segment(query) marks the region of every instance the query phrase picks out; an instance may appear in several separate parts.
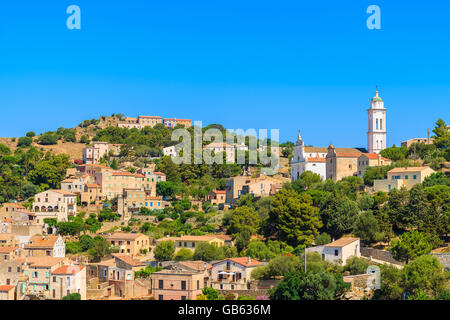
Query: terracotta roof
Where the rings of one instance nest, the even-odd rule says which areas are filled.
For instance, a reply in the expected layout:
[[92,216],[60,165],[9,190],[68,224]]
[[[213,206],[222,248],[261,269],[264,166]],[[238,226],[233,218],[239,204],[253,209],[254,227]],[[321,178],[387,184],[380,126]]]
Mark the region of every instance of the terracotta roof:
[[221,239],[225,241],[230,241],[232,240],[232,236],[228,235],[220,234],[215,234],[214,237]]
[[426,169],[430,169],[430,167],[426,167],[428,166],[424,167],[404,167],[391,169],[388,173],[399,173],[414,172],[418,172],[423,171]]
[[327,247],[343,247],[347,245],[356,241],[361,240],[358,238],[347,237],[343,237],[335,241],[325,245]]
[[152,196],[148,196],[144,198],[147,200],[161,200],[162,202],[162,197],[157,197],[159,196],[154,197]]
[[219,147],[228,148],[234,148],[234,146],[230,145],[226,144],[228,143],[222,142],[215,142],[208,144],[203,147],[204,149],[207,148],[221,148]]
[[97,188],[102,187],[100,185],[96,184],[86,184],[86,187],[91,188]]
[[15,203],[5,203],[2,205],[7,205],[13,207],[23,209],[25,209],[25,207],[19,204]]
[[134,240],[139,237],[143,235],[144,234],[138,233],[121,233],[117,232],[105,237],[110,240]]
[[47,190],[49,191],[53,191],[59,193],[63,195],[73,196],[77,196],[76,195],[70,192],[62,190],[50,189],[52,190]]
[[71,275],[79,273],[79,272],[85,268],[85,266],[73,265],[64,265],[66,266],[62,266],[51,272],[52,274],[57,275]]
[[311,153],[315,152],[318,153],[316,152],[322,153],[326,153],[328,152],[328,148],[324,147],[305,147],[305,152]]
[[129,255],[125,254],[114,254],[113,256],[118,259],[123,261],[128,264],[132,266],[141,266],[146,265],[143,263],[139,260],[133,258]]
[[64,179],[64,180],[60,182],[62,183],[69,183],[77,181],[78,179],[68,178],[69,179]]
[[136,176],[136,174],[130,172],[124,171],[121,171],[117,172],[113,172],[112,175],[115,176]]
[[15,236],[11,233],[0,233],[0,240],[4,240],[13,239],[14,237]]
[[[159,119],[162,117],[158,116],[139,116],[137,117],[144,118],[150,118]],[[137,119],[135,118],[129,118],[132,119]]]
[[263,265],[263,263],[255,259],[252,259],[248,257],[239,257],[237,258],[230,258],[219,261],[212,264],[213,265],[217,264],[224,261],[228,261],[229,260],[239,264],[246,267],[256,266]]
[[201,271],[205,270],[205,265],[206,263],[206,268],[207,270],[210,266],[211,265],[203,261],[182,261],[178,263],[187,267],[198,271]]
[[25,245],[25,248],[53,248],[55,244],[59,237],[51,235],[46,235],[48,236],[32,236],[30,239],[29,243]]
[[19,248],[17,247],[0,247],[0,253],[8,253],[12,252],[17,249]]
[[321,162],[325,163],[326,162],[326,158],[316,157],[311,157],[306,159],[308,160],[306,161],[311,162]]
[[209,241],[215,238],[219,238],[214,235],[204,235],[200,236],[186,235],[187,236],[175,237],[171,237],[158,239],[157,241],[166,241],[170,240],[175,241]]
[[15,286],[9,285],[0,285],[0,291],[4,291],[3,292],[7,291],[7,292],[15,288]]
[[51,267],[64,261],[68,259],[66,258],[58,258],[47,256],[40,256],[36,257],[31,257],[20,259],[18,260],[24,262],[33,267]]
[[226,194],[226,191],[224,190],[214,190],[211,192],[218,194]]
[[361,154],[362,153],[354,152],[335,152],[336,156],[339,157],[343,157],[358,158]]
[[165,175],[165,173],[159,172],[154,172],[151,174],[158,175]]

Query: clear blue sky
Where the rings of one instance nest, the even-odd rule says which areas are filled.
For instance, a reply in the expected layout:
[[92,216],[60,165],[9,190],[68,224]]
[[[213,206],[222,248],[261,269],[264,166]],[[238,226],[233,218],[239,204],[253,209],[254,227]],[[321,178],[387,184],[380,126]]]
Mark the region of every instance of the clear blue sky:
[[[388,145],[416,136],[424,137],[439,116],[450,123],[450,0],[411,1],[353,0],[290,1],[219,0],[130,0],[126,1],[86,0],[2,1],[0,8],[0,105],[2,112],[0,136],[19,137],[31,129],[38,133],[62,126],[73,127],[83,120],[119,112],[132,116],[141,114],[202,120],[204,124],[220,123],[229,128],[279,128],[281,140],[295,140],[299,127],[307,145],[326,146],[330,143],[340,147],[366,146],[367,108],[377,84],[387,106]],[[82,12],[82,30],[66,29],[66,8],[73,3],[79,5]],[[366,26],[366,8],[372,4],[380,5],[382,15],[382,30],[368,30]]]

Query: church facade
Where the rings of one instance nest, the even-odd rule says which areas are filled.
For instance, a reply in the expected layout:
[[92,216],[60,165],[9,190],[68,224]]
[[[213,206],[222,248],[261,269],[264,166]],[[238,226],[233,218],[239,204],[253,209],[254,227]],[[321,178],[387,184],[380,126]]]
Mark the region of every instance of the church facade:
[[386,109],[383,102],[377,89],[375,95],[370,101],[370,107],[368,113],[367,150],[359,148],[334,148],[331,144],[328,148],[322,147],[306,147],[299,132],[297,140],[293,150],[293,157],[291,161],[291,182],[299,179],[302,173],[306,171],[310,171],[319,175],[323,180],[330,179],[337,181],[347,176],[358,175],[358,159],[363,154],[367,154],[374,156],[382,150],[386,148]]

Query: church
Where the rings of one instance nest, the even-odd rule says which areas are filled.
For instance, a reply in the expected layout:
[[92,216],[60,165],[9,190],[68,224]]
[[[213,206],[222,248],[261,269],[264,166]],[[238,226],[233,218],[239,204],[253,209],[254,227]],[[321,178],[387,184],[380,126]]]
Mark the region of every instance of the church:
[[376,90],[375,95],[370,101],[370,106],[368,110],[367,150],[362,148],[336,148],[331,145],[328,147],[306,147],[299,132],[293,152],[293,157],[291,161],[291,181],[298,180],[303,172],[310,171],[319,175],[323,180],[330,179],[336,181],[346,176],[358,175],[359,157],[364,154],[377,154],[382,150],[386,148],[386,110],[384,106],[384,102],[379,95],[378,89]]

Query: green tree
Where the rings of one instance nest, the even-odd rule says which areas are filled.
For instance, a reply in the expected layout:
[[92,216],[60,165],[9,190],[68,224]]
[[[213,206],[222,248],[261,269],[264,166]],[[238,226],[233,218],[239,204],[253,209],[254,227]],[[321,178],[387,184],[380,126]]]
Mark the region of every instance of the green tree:
[[447,126],[444,120],[440,118],[436,121],[436,125],[434,129],[433,128],[433,132],[435,135],[433,136],[434,140],[433,143],[439,148],[446,148],[450,147],[450,134],[447,128]]
[[312,205],[312,199],[310,195],[303,194],[299,196],[297,192],[293,190],[288,190],[283,188],[275,196],[272,202],[272,208],[269,215],[268,228],[267,232],[272,235],[294,247],[301,245],[310,246],[313,242],[314,238],[319,234],[318,230],[322,227],[322,223],[319,218],[319,212],[317,208]]
[[395,144],[391,147],[385,149],[380,152],[381,156],[382,156],[389,159],[393,161],[397,161],[402,160],[406,158],[407,148],[405,147],[396,147]]
[[116,159],[117,158],[114,158],[111,163],[110,166],[113,170],[118,170],[118,163]]
[[26,133],[26,137],[33,138],[35,136],[35,132],[34,131],[30,131]]
[[174,197],[177,193],[179,190],[178,185],[175,183],[171,181],[161,181],[156,184],[156,193],[164,197]]
[[346,260],[346,263],[343,269],[344,271],[348,271],[351,275],[365,274],[367,272],[367,268],[371,265],[370,261],[369,261],[365,259],[356,257],[357,256],[352,256]]
[[38,143],[42,145],[53,145],[57,144],[57,139],[58,141],[56,134],[48,132],[43,134],[38,138]]
[[157,244],[154,250],[154,256],[157,261],[167,261],[171,260],[175,251],[174,242],[170,240],[166,241],[162,241]]
[[111,246],[109,242],[104,238],[100,236],[97,236],[93,238],[93,242],[91,247],[87,252],[90,257],[95,261],[99,261],[105,256],[111,253]]
[[229,229],[227,230],[232,234],[236,234],[246,230],[251,234],[255,234],[256,233],[261,222],[258,214],[252,207],[242,206],[235,209],[232,216],[231,216]]
[[330,235],[324,232],[321,233],[321,234],[316,237],[315,241],[315,245],[323,245],[327,244],[331,242],[331,238]]
[[354,228],[353,233],[357,236],[361,238],[361,240],[368,244],[371,244],[379,241],[384,238],[381,232],[378,220],[370,211],[364,211],[357,217]]
[[81,300],[81,295],[78,293],[72,293],[62,297],[62,300]]
[[22,137],[18,139],[18,143],[17,146],[20,147],[27,147],[31,145],[32,143],[32,138],[28,137]]
[[196,245],[196,246],[193,258],[195,260],[209,261],[216,260],[220,260],[225,258],[224,252],[218,247],[216,245],[207,243],[200,243]]
[[175,255],[174,259],[177,261],[183,261],[192,260],[193,258],[193,254],[192,250],[191,250],[187,248],[181,248]]
[[291,273],[282,280],[278,285],[275,290],[271,291],[270,296],[271,300],[334,300],[338,291],[337,281],[335,276],[327,272],[323,271],[318,273]]
[[405,266],[403,272],[403,282],[405,290],[413,295],[419,291],[429,292],[433,296],[437,295],[442,291],[450,289],[449,282],[450,277],[436,257],[429,255],[424,255],[416,258]]
[[428,240],[426,236],[419,232],[415,230],[401,234],[400,239],[393,239],[392,245],[388,250],[393,254],[394,258],[400,261],[408,261],[425,254],[429,253],[432,249],[432,244]]

